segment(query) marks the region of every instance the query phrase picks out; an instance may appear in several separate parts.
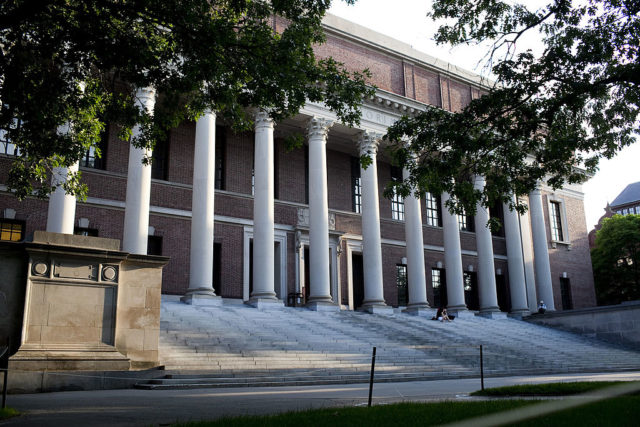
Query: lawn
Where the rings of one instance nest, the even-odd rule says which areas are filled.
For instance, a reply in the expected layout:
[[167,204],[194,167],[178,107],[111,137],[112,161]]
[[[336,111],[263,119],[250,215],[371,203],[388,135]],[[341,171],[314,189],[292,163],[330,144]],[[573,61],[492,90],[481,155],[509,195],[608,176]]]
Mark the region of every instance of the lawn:
[[[529,405],[541,405],[546,401],[506,399],[502,400],[472,401],[448,401],[433,403],[403,403],[384,405],[377,405],[371,408],[361,407],[334,408],[292,412],[277,415],[232,417],[208,422],[196,422],[177,425],[187,427],[218,427],[265,426],[283,427],[328,426],[334,427],[347,426],[391,426],[414,425],[428,426],[444,424],[490,414],[519,408]],[[640,395],[636,394],[627,396],[621,396],[538,417],[515,425],[537,427],[544,426],[637,426],[640,418]],[[613,384],[601,382],[587,383],[561,383],[507,387],[485,390],[486,395],[495,396],[552,396],[576,394],[598,390]]]
[[597,391],[613,385],[628,384],[632,382],[607,382],[602,381],[598,382],[569,382],[542,384],[531,384],[508,386],[481,390],[471,393],[472,396],[509,397],[532,396],[568,396]]
[[8,407],[4,408],[0,408],[0,420],[6,419],[15,416],[19,415],[19,412],[12,408]]

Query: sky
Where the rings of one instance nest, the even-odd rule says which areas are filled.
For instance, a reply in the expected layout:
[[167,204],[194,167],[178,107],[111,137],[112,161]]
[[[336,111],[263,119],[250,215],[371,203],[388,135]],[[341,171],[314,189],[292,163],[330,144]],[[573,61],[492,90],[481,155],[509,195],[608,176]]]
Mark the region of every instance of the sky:
[[[448,46],[437,46],[432,39],[437,27],[426,15],[430,4],[430,0],[358,0],[355,5],[348,5],[341,1],[335,0],[329,12],[333,14],[409,44],[414,48],[430,55],[479,74],[488,75],[482,68],[486,48],[482,46],[464,46],[452,48]],[[611,201],[629,184],[640,180],[640,142],[622,150],[614,159],[601,161],[599,171],[588,181],[583,186],[587,230],[591,230],[603,214],[606,204]],[[518,45],[518,49],[525,48],[539,49],[540,45],[533,33],[529,38],[524,40]],[[534,3],[530,0],[526,4]]]

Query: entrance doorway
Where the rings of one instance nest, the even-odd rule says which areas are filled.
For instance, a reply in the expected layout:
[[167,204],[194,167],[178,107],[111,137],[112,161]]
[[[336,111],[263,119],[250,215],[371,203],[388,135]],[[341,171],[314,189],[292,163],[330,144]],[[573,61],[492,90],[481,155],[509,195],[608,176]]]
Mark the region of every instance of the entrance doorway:
[[478,310],[479,308],[478,290],[477,281],[477,276],[475,272],[464,272],[464,286],[465,302],[469,310]]
[[448,305],[447,293],[446,280],[446,275],[444,269],[433,268],[431,272],[431,279],[433,294],[433,307],[437,308],[444,307]]
[[310,264],[309,260],[310,254],[309,247],[305,245],[304,250],[304,288],[303,290],[304,300],[306,303],[309,299],[310,293]]
[[213,274],[213,285],[214,291],[217,296],[221,296],[221,286],[222,282],[221,277],[221,243],[214,243],[214,247]]
[[510,296],[507,285],[504,275],[500,274],[495,276],[496,284],[497,298],[499,307],[502,312],[509,312],[511,308],[510,301]]
[[571,293],[570,278],[560,277],[560,285],[562,304],[562,310],[569,310],[573,309],[573,306]]
[[356,309],[360,307],[364,300],[364,285],[363,262],[363,258],[362,254],[352,253],[352,275],[353,297],[354,308]]

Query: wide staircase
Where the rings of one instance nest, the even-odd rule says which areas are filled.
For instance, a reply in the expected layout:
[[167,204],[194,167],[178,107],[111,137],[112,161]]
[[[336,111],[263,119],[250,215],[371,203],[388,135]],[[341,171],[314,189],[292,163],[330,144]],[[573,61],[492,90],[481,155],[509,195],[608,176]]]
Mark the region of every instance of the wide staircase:
[[136,386],[149,389],[323,384],[364,382],[369,380],[373,346],[377,349],[375,364],[375,382],[472,377],[480,376],[480,345],[484,375],[524,375],[529,374],[614,371],[640,369],[640,353],[576,335],[512,319],[487,319],[476,316],[458,318],[449,324],[400,313],[382,316],[350,311],[332,312],[315,312],[302,308],[286,308],[275,311],[262,311],[239,304],[224,304],[219,307],[189,306],[172,297],[163,297],[161,317],[160,346],[160,360],[167,372],[166,377]]

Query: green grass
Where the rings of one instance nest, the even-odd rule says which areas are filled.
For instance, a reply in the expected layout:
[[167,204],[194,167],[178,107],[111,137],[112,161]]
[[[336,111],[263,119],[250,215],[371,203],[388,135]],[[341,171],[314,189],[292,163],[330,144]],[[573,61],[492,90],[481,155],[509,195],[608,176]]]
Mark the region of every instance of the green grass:
[[311,410],[266,416],[248,416],[224,418],[215,421],[178,424],[179,426],[200,427],[210,426],[221,427],[258,426],[291,427],[314,426],[329,426],[334,427],[345,426],[408,425],[436,425],[493,412],[507,410],[512,408],[534,403],[530,401],[512,401],[455,402],[442,402],[430,404],[410,403],[403,403],[384,405],[377,405],[370,408],[364,407],[352,407]]
[[[453,401],[433,403],[404,403],[375,406],[371,408],[357,407],[312,410],[267,416],[250,416],[227,418],[209,422],[197,422],[177,425],[193,427],[223,427],[261,426],[288,427],[321,426],[339,427],[344,426],[391,426],[416,425],[425,426],[438,425],[529,405],[539,404],[539,401],[507,400],[491,401]],[[640,396],[623,396],[529,420],[516,425],[534,427],[559,425],[584,427],[593,426],[636,427],[640,418]]]
[[566,396],[580,394],[598,390],[615,385],[623,384],[628,382],[607,382],[601,381],[599,382],[571,382],[540,384],[531,384],[508,386],[481,390],[471,393],[472,396],[511,397],[530,396]]
[[19,412],[12,408],[8,407],[7,407],[3,409],[0,408],[0,420],[10,418],[19,415]]

